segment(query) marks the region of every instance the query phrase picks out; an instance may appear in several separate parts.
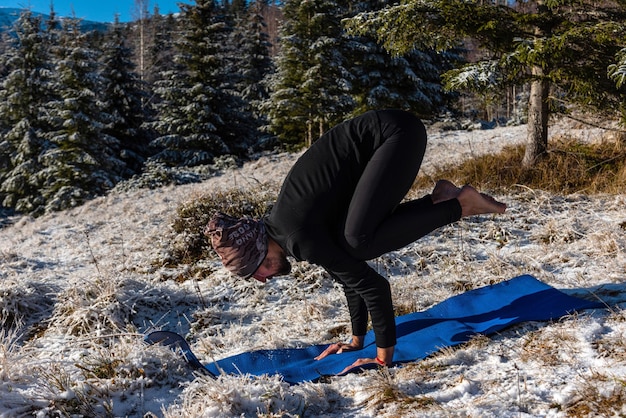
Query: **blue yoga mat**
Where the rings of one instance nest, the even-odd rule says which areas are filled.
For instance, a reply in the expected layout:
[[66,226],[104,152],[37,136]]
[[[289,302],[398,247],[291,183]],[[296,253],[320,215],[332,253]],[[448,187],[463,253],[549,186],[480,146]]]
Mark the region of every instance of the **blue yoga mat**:
[[[480,288],[450,298],[425,311],[409,314],[396,318],[398,340],[395,349],[394,364],[422,359],[442,348],[461,344],[477,334],[489,335],[511,325],[526,321],[543,321],[555,319],[578,310],[603,307],[602,304],[569,296],[541,282],[529,275],[523,275],[501,283]],[[324,376],[336,375],[359,358],[372,358],[376,356],[373,332],[366,334],[364,350],[332,355],[318,361],[313,360],[328,344],[299,348],[263,350],[241,353],[203,366],[180,335],[166,331],[158,331],[146,336],[146,342],[159,343],[179,348],[189,363],[213,375],[218,375],[222,372],[229,374],[271,375],[280,374],[289,384],[316,380]]]

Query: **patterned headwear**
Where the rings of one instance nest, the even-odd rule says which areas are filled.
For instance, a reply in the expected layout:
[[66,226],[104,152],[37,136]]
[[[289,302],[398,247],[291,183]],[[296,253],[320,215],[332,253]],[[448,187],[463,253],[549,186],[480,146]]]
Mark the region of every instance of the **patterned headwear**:
[[267,254],[268,240],[264,225],[262,221],[249,218],[235,218],[218,211],[209,222],[204,232],[210,239],[212,246],[219,256],[225,268],[244,279],[250,277],[262,263]]

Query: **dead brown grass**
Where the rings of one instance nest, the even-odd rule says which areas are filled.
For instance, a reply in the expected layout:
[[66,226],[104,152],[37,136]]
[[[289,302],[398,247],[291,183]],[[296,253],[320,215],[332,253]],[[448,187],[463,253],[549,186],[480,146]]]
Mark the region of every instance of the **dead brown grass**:
[[175,219],[172,224],[172,228],[178,235],[171,245],[166,263],[171,265],[184,264],[192,264],[199,259],[216,257],[211,248],[203,232],[210,218],[218,211],[237,217],[248,216],[255,218],[261,218],[269,211],[278,194],[277,186],[272,184],[260,184],[256,187],[243,189],[236,188],[225,191],[220,191],[192,198],[178,207]]
[[581,142],[567,137],[553,138],[547,155],[532,168],[523,168],[521,164],[525,146],[506,147],[498,154],[490,154],[466,161],[458,166],[441,169],[431,177],[418,177],[414,187],[421,189],[430,187],[435,179],[446,178],[461,184],[472,184],[482,189],[495,190],[508,188],[518,185],[560,194],[583,193],[591,194],[598,193],[622,193],[626,184],[626,144],[620,141],[611,142],[607,141],[595,144]]
[[607,417],[612,416],[623,416],[623,407],[626,402],[626,380],[604,375],[599,373],[595,373],[592,377],[580,387],[577,395],[571,403],[563,408],[568,417],[577,418],[598,417],[603,416]]

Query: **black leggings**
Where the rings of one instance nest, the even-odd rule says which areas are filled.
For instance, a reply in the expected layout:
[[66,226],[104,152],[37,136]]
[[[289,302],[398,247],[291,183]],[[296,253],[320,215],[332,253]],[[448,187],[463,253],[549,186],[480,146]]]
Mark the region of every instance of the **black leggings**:
[[351,201],[345,221],[344,234],[346,250],[357,259],[369,260],[405,246],[438,228],[456,221],[461,217],[461,208],[459,202],[455,199],[434,205],[429,194],[417,200],[402,202],[417,176],[426,149],[427,137],[424,125],[418,118],[407,112],[390,110],[378,111],[383,141],[367,164],[359,180]]

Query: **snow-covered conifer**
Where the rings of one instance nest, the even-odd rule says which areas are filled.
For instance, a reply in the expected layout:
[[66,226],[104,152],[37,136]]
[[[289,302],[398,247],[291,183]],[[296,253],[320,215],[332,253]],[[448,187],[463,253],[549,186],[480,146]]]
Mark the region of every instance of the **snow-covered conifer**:
[[281,52],[277,59],[277,72],[271,79],[271,96],[266,105],[270,121],[270,129],[286,144],[311,143],[322,132],[343,119],[353,106],[353,102],[350,92],[353,78],[345,66],[345,57],[343,56],[341,19],[345,14],[345,10],[336,0],[288,0],[284,7],[284,22],[281,32]]
[[47,141],[42,137],[47,127],[41,116],[42,107],[50,97],[50,83],[51,75],[48,51],[40,17],[34,16],[30,10],[24,10],[14,26],[14,35],[11,39],[11,45],[3,57],[6,76],[1,82],[0,91],[0,205],[22,212],[39,212],[42,201],[38,194],[41,180],[38,175],[41,167],[38,157],[47,147]]
[[212,0],[198,0],[195,5],[181,5],[182,10],[181,35],[176,45],[176,50],[173,60],[175,68],[166,70],[155,84],[159,100],[155,105],[157,113],[154,122],[150,124],[158,136],[150,144],[159,151],[150,159],[174,166],[192,166],[210,163],[215,156],[226,154],[244,155],[251,143],[250,132],[240,129],[246,121],[241,116],[241,103],[230,87],[227,72],[224,67],[227,63],[224,53],[224,46],[231,28],[227,25],[220,7]]
[[119,146],[114,148],[115,154],[126,163],[127,172],[122,173],[124,177],[128,177],[140,171],[147,152],[147,136],[141,127],[144,120],[144,114],[142,100],[146,96],[139,76],[135,71],[135,66],[132,60],[132,52],[127,44],[124,28],[117,18],[105,37],[102,56],[100,60],[101,72],[104,78],[104,85],[101,92],[104,105],[104,115],[110,118],[106,122],[105,133],[120,140]]
[[105,132],[107,121],[111,120],[111,116],[105,113],[106,109],[100,94],[105,84],[105,80],[99,71],[99,52],[89,46],[88,35],[80,31],[78,19],[72,18],[63,21],[62,28],[59,39],[58,58],[55,68],[55,80],[53,84],[57,97],[46,105],[46,120],[51,127],[45,136],[49,142],[49,146],[39,159],[45,167],[39,174],[42,183],[40,193],[46,203],[46,211],[59,210],[81,204],[84,200],[103,193],[111,188],[120,180],[126,169],[125,163],[117,156],[115,150],[119,148],[119,140]]
[[263,81],[268,74],[272,72],[274,66],[269,53],[269,37],[266,31],[266,25],[262,13],[262,9],[266,4],[260,0],[256,0],[241,12],[241,16],[237,16],[236,26],[232,38],[232,43],[234,63],[238,69],[239,77],[236,81],[235,87],[255,118],[261,117],[260,104],[267,99],[269,95],[267,88]]

